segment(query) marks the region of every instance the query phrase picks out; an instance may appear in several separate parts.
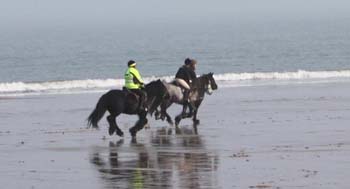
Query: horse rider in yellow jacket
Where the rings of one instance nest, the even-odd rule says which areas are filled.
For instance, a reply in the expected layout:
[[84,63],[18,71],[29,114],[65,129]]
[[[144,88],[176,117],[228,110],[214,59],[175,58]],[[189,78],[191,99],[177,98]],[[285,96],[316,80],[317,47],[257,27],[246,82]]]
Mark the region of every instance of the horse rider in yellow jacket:
[[146,92],[143,91],[144,87],[144,82],[139,72],[136,67],[137,63],[133,60],[129,60],[127,66],[128,64],[128,68],[126,71],[124,76],[125,82],[125,86],[126,88],[139,96],[139,110],[147,111],[146,102]]

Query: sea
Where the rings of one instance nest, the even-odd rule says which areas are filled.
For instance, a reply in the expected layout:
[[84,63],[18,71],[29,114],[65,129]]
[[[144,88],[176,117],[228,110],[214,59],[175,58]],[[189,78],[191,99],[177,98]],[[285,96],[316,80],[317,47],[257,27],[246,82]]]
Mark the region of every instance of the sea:
[[166,22],[134,25],[70,25],[43,27],[1,28],[0,33],[0,96],[13,96],[51,94],[84,93],[102,91],[121,88],[123,84],[123,75],[126,69],[128,60],[135,60],[142,76],[146,82],[157,79],[172,80],[177,70],[187,57],[196,59],[198,62],[196,71],[198,75],[213,72],[216,80],[220,87],[252,86],[266,84],[279,84],[345,81],[350,81],[350,19],[311,19],[269,20],[234,20],[222,22],[218,21],[203,21],[195,23],[179,23],[175,24]]

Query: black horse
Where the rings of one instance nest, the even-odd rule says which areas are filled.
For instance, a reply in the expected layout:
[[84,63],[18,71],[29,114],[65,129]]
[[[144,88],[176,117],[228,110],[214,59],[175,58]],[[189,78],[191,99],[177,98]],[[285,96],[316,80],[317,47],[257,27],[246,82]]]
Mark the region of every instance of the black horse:
[[[190,99],[190,112],[176,116],[175,121],[175,125],[178,126],[182,118],[188,118],[193,116],[193,121],[194,125],[198,125],[200,121],[197,118],[198,109],[202,102],[206,93],[211,95],[214,89],[215,91],[218,87],[212,73],[208,73],[201,76],[194,80],[191,91],[189,99]],[[180,87],[172,83],[163,82],[167,90],[166,96],[160,106],[160,114],[157,109],[155,115],[156,119],[160,119],[164,120],[166,116],[166,118],[168,123],[172,125],[173,123],[172,119],[166,111],[168,107],[174,103],[180,104],[184,104],[183,98],[183,94]]]
[[[98,129],[98,122],[103,116],[107,110],[110,114],[107,118],[109,125],[109,134],[112,135],[115,131],[118,136],[123,136],[123,133],[116,123],[116,117],[122,113],[132,115],[138,114],[139,118],[140,119],[136,122],[135,126],[129,129],[132,137],[135,137],[137,132],[143,128],[147,123],[148,121],[146,117],[148,113],[144,110],[140,110],[139,105],[139,97],[133,93],[127,90],[111,90],[101,96],[95,108],[88,118],[88,125]],[[152,113],[156,107],[160,105],[165,94],[166,88],[160,80],[156,80],[151,82],[145,86],[145,91],[147,95],[146,105],[149,110],[149,113]]]

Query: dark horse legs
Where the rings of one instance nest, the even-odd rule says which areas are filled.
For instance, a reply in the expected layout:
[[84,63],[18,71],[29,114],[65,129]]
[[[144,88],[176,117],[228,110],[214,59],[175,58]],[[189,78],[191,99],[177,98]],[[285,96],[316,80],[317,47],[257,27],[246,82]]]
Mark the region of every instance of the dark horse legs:
[[166,116],[166,118],[167,122],[171,125],[173,125],[173,122],[170,116],[166,111],[167,109],[172,103],[169,102],[161,104],[161,119],[164,120]]
[[148,121],[146,117],[147,116],[147,112],[145,111],[140,111],[142,112],[138,113],[139,119],[136,123],[134,127],[130,128],[129,131],[132,137],[136,137],[136,133],[140,130],[146,125]]
[[[130,128],[130,130],[129,130],[133,138],[134,137],[135,137],[137,132],[143,128],[147,123],[148,121],[146,117],[147,113],[146,111],[142,111],[142,112],[138,114],[139,118],[139,119],[136,123],[134,127]],[[118,126],[116,122],[116,119],[117,115],[110,115],[106,117],[109,124],[109,134],[112,135],[113,135],[115,131],[117,135],[121,137],[123,137],[124,134]]]
[[[147,113],[146,111],[143,111],[138,114],[139,118],[139,119],[136,123],[134,127],[130,128],[130,130],[129,130],[132,137],[135,137],[137,132],[140,130],[146,125],[148,121],[146,117]],[[115,131],[117,135],[121,137],[123,137],[124,134],[118,126],[116,122],[116,119],[117,115],[110,115],[106,117],[109,124],[109,134],[112,135],[113,135]]]
[[109,135],[113,135],[113,134],[116,130],[116,134],[121,137],[123,136],[123,132],[121,130],[118,126],[116,122],[116,119],[117,115],[109,115],[107,118],[107,120],[109,124]]
[[189,106],[189,113],[187,113],[183,114],[183,112],[179,115],[175,117],[175,126],[178,126],[181,120],[181,119],[188,118],[192,117],[193,115],[193,123],[194,125],[198,125],[200,122],[197,118],[198,109],[202,101],[197,101],[193,103]]
[[[189,113],[185,112],[184,114],[182,111],[182,113],[175,117],[175,126],[178,126],[181,120],[182,119],[189,118],[193,116],[193,109],[190,105],[189,108]],[[194,110],[196,110],[195,108]]]
[[171,125],[173,125],[173,123],[172,119],[168,113],[167,114],[166,110],[160,109],[162,110],[157,110],[156,108],[155,113],[155,119],[157,120],[161,119],[163,122],[165,118],[167,122]]
[[202,102],[203,101],[198,101],[195,103],[195,107],[198,107],[196,108],[194,109],[193,116],[193,123],[196,127],[200,122],[201,121],[197,119],[198,108],[201,104]]
[[171,125],[173,125],[173,123],[172,119],[169,114],[168,114],[166,110],[167,110],[167,109],[172,103],[168,101],[164,101],[160,106],[160,110],[156,109],[155,112],[155,118],[156,120],[160,119],[164,121],[164,120],[166,117],[166,121]]

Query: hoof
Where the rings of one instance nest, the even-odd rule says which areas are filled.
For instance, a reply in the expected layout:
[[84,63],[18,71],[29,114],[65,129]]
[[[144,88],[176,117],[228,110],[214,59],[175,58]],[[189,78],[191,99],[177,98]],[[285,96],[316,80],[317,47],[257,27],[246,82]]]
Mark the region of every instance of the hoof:
[[181,118],[179,116],[175,118],[175,126],[178,126],[180,122]]
[[159,118],[163,121],[165,120],[165,116],[163,115]]
[[132,137],[136,137],[136,132],[138,132],[133,129],[130,129],[129,131]]
[[159,120],[160,118],[160,113],[157,112],[153,115],[155,115],[155,120]]
[[173,126],[174,124],[172,120],[169,120],[167,121],[170,126]]
[[137,144],[137,140],[136,137],[132,137],[131,142],[133,144]]
[[109,135],[113,135],[116,129],[115,127],[111,127],[110,125],[109,130]]
[[116,133],[118,136],[123,137],[124,135],[125,134],[121,131],[119,129]]
[[170,129],[172,128],[168,129],[167,135],[171,135],[172,133],[172,129]]
[[200,124],[200,120],[193,120],[194,125],[199,125]]

